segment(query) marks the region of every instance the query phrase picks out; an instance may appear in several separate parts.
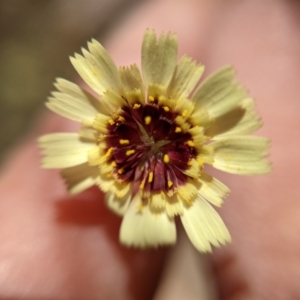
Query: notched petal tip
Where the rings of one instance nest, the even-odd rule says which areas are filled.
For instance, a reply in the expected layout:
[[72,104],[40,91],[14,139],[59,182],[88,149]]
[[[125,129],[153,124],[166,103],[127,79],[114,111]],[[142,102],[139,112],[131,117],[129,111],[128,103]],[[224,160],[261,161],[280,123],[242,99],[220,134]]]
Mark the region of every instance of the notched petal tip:
[[221,218],[217,212],[213,209],[209,203],[200,197],[190,206],[186,207],[184,213],[181,217],[182,223],[190,240],[197,250],[204,252],[211,252],[212,250],[211,244],[212,246],[219,247],[221,243],[222,245],[231,241],[231,237],[229,232]]

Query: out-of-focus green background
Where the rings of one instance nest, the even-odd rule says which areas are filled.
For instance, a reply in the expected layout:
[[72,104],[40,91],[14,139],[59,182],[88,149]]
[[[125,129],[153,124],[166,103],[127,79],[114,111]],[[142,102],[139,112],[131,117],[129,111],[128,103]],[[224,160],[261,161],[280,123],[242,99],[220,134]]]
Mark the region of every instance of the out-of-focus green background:
[[63,77],[71,80],[76,74],[69,61],[68,56],[80,51],[81,46],[86,46],[86,42],[92,37],[105,38],[111,28],[117,24],[128,12],[136,1],[132,0],[21,0],[0,0],[0,125],[0,163],[2,162],[5,154],[14,143],[27,132],[36,116],[37,111],[43,104],[53,88],[54,77]]

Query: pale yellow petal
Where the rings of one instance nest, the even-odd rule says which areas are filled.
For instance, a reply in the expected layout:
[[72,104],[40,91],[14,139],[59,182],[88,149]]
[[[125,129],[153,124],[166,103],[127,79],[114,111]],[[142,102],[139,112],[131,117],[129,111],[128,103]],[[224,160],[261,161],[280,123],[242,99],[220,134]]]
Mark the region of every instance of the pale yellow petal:
[[101,148],[100,150],[99,146],[95,146],[89,150],[87,154],[88,156],[88,164],[91,166],[98,166],[100,165],[99,161],[100,163],[101,153]]
[[188,97],[193,90],[200,79],[202,74],[204,70],[204,65],[198,64],[189,57],[184,55],[179,61],[176,67],[171,81],[168,87],[167,92],[167,96],[174,99],[180,98],[184,98]]
[[166,213],[153,213],[146,204],[144,207],[138,194],[130,204],[123,218],[120,231],[120,242],[125,245],[143,248],[148,247],[156,247],[160,245],[174,244],[176,240],[176,229],[174,219],[168,217]]
[[123,196],[124,197],[117,197],[114,193],[110,192],[106,192],[105,195],[105,199],[107,207],[117,214],[121,216],[123,216],[126,211],[127,210],[132,196],[131,195],[131,191],[130,191]]
[[215,168],[231,173],[245,175],[251,175],[268,173],[270,170],[270,163],[265,159],[268,155],[267,149],[269,148],[269,140],[266,138],[255,136],[234,136],[231,137],[219,139],[209,145],[213,150],[214,154],[214,160],[212,164]]
[[58,92],[53,92],[51,97],[49,97],[49,100],[46,104],[47,107],[56,113],[61,115],[72,120],[85,123],[91,123],[96,114],[101,110],[101,105],[99,101],[86,91],[81,88],[75,84],[63,79],[58,78],[54,86],[58,89]]
[[219,207],[222,205],[224,199],[230,191],[227,186],[226,186],[221,182],[215,178],[209,175],[204,172],[202,172],[199,180],[202,184],[200,188],[198,193],[204,198],[212,204]]
[[226,227],[221,218],[216,211],[212,208],[208,202],[203,199],[199,197],[197,200],[195,200],[191,206],[185,207],[183,215],[181,216],[181,220],[187,234],[190,240],[197,250],[204,252],[211,252],[211,245],[218,247],[222,244],[232,241],[230,235]]
[[177,99],[174,110],[178,112],[184,119],[187,119],[191,115],[194,110],[194,103],[187,99],[183,98],[178,98],[180,99]]
[[204,135],[204,131],[203,127],[197,126],[195,126],[188,130],[188,132],[192,135],[192,139],[195,147],[199,149],[201,148],[206,140],[206,136]]
[[[135,64],[128,67],[120,67],[119,70],[120,77],[124,93],[125,93],[127,97],[128,92],[130,94],[134,94],[134,91],[141,91],[138,93],[135,94],[143,97],[136,99],[139,100],[134,102],[137,102],[144,103],[144,91],[143,80],[139,69],[136,64]],[[133,99],[130,99],[130,103],[133,102]]]
[[169,217],[173,217],[177,215],[182,215],[184,211],[184,207],[183,203],[180,198],[179,199],[175,193],[173,196],[169,197],[167,197],[167,200],[165,206],[166,212]]
[[177,196],[185,202],[190,204],[193,200],[197,194],[200,187],[200,183],[198,181],[194,180],[189,180],[183,185],[178,187],[177,193],[178,192]]
[[99,134],[95,129],[87,127],[81,127],[78,133],[81,138],[86,140],[90,140],[90,141],[95,143],[96,144],[99,139]]
[[64,178],[68,188],[69,193],[72,194],[76,194],[81,192],[87,189],[96,184],[98,176],[99,176],[99,171],[97,167],[92,167],[87,164],[88,163],[85,163],[72,167],[64,169],[61,173],[63,178]]
[[216,118],[222,115],[227,113],[236,107],[241,101],[247,97],[247,91],[237,82],[233,81],[234,70],[230,67],[226,67],[218,71],[213,74],[200,85],[198,89],[195,93],[192,98],[196,105],[195,110],[204,106],[207,110],[211,118]]
[[176,35],[170,33],[166,35],[162,34],[157,39],[155,31],[147,30],[145,33],[142,46],[142,71],[145,82],[146,88],[150,82],[151,83],[162,85],[166,88],[170,81],[172,77],[173,73],[175,69],[177,56],[177,39]]
[[81,139],[77,133],[53,133],[55,134],[50,134],[40,137],[38,141],[40,146],[42,150],[41,153],[43,154],[42,165],[43,168],[65,168],[70,167],[81,164],[87,162],[88,156],[88,151],[94,147],[95,143],[88,140]]
[[195,126],[200,126],[205,128],[209,128],[212,123],[213,123],[214,119],[209,115],[208,111],[203,105],[201,106],[198,105],[193,111],[189,119],[190,122]]
[[228,112],[218,117],[212,122],[211,126],[207,130],[205,134],[216,139],[221,138],[226,135],[226,136],[233,135],[242,135],[251,134],[262,126],[262,121],[254,110],[254,103],[253,99],[247,98],[241,101],[238,105]]
[[109,90],[109,89],[105,91],[101,99],[107,106],[109,109],[110,110],[109,115],[115,114],[120,112],[122,106],[126,105],[126,103],[124,99],[123,99],[121,95],[112,90]]
[[190,177],[194,178],[198,178],[200,170],[200,165],[197,160],[193,158],[194,159],[191,159],[189,163],[189,167],[184,171],[182,172],[185,174],[189,176]]
[[193,100],[198,107],[202,105],[207,106],[211,106],[212,99],[216,99],[222,92],[232,81],[235,73],[233,68],[230,66],[226,66],[213,73],[209,76],[203,81],[195,92],[192,97],[192,102]]
[[73,65],[79,74],[88,85],[101,96],[105,90],[109,89],[117,91],[121,91],[121,85],[117,67],[109,55],[103,47],[96,40],[92,40],[92,42],[87,44],[90,52],[84,49],[82,51],[84,56],[79,55],[75,53],[75,58],[73,57],[70,58]]
[[112,118],[109,116],[108,116],[101,114],[97,114],[92,124],[92,127],[98,131],[103,134],[106,134],[108,131],[108,126],[109,122],[114,122]]
[[100,173],[97,182],[102,191],[107,192],[111,192],[115,194],[117,198],[122,198],[131,191],[132,191],[132,184],[127,182],[119,182],[115,180],[111,174],[113,168],[111,166],[110,170],[104,170],[109,172],[103,172],[103,168],[109,167],[109,165],[107,164],[102,164],[104,165],[100,165],[99,169]]

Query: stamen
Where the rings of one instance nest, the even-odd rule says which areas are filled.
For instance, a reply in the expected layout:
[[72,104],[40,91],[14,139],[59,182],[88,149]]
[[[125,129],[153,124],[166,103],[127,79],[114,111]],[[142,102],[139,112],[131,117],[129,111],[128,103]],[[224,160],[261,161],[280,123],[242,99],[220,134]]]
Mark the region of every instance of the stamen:
[[182,116],[185,117],[186,116],[188,111],[185,109],[184,111],[183,109]]
[[153,172],[150,172],[149,175],[148,181],[150,184],[153,180]]
[[182,132],[182,129],[180,127],[176,127],[175,130],[176,133]]
[[151,122],[151,116],[146,116],[144,119],[146,125],[149,125]]
[[108,122],[110,125],[114,125],[115,123],[113,119],[109,119]]
[[119,115],[117,119],[117,120],[121,122],[125,121],[125,118],[124,117]]
[[137,103],[136,102],[133,106],[134,109],[136,109],[140,108],[141,104]]
[[117,164],[114,160],[111,164],[112,167],[116,167],[117,165]]
[[126,156],[129,156],[135,153],[135,150],[133,149],[129,150],[126,151]]
[[129,140],[125,139],[120,139],[119,142],[121,145],[129,144]]
[[124,169],[122,168],[121,167],[118,171],[119,174],[123,174],[124,173]]
[[170,158],[169,158],[168,154],[165,154],[163,158],[163,160],[165,163],[169,163],[170,162]]
[[169,179],[167,183],[169,188],[172,187],[173,183],[171,180],[170,181]]
[[170,111],[169,107],[167,106],[163,106],[163,108],[166,112]]
[[149,101],[153,102],[154,101],[154,97],[152,96],[150,96],[148,97]]
[[105,156],[109,157],[112,153],[113,151],[113,147],[110,147],[107,151],[105,155]]
[[143,180],[140,184],[139,188],[140,186],[140,189],[144,189],[145,184],[145,180]]
[[194,142],[192,140],[188,140],[186,143],[188,146],[193,147],[195,146]]

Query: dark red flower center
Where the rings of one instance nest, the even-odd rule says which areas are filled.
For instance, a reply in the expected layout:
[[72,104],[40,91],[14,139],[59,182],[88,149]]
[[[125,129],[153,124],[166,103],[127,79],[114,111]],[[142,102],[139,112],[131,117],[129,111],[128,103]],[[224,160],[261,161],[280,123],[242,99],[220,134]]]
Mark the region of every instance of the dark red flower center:
[[130,105],[123,106],[121,112],[113,117],[108,123],[108,133],[106,137],[107,151],[111,153],[109,163],[113,164],[113,176],[117,181],[137,182],[146,197],[151,192],[159,192],[164,191],[171,196],[178,186],[182,185],[187,181],[188,177],[185,172],[189,167],[189,161],[197,155],[193,142],[191,134],[178,125],[175,118],[180,115],[180,112],[172,111],[170,107],[158,104],[156,99],[145,104],[137,103]]

